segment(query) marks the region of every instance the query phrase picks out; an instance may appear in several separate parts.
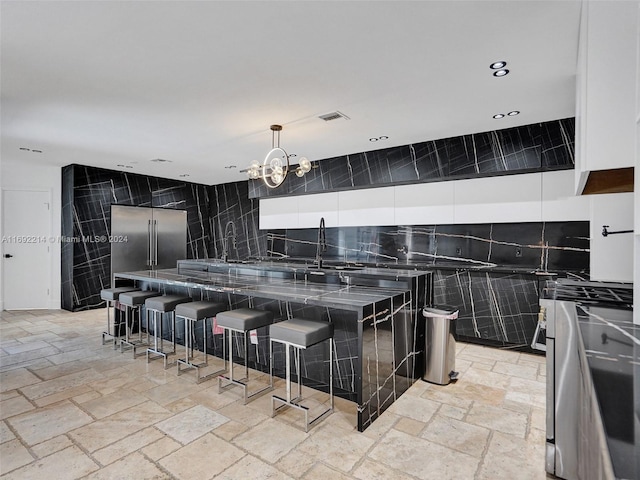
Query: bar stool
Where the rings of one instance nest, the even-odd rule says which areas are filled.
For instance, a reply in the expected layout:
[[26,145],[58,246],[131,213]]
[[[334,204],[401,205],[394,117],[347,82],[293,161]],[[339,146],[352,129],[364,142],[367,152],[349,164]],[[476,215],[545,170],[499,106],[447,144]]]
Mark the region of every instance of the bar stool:
[[[248,363],[249,358],[248,351],[248,343],[249,345],[248,333],[252,330],[273,324],[273,312],[247,308],[240,308],[233,310],[219,313],[216,318],[218,326],[224,328],[224,333],[226,336],[228,330],[228,354],[230,365],[228,369],[229,376],[219,375],[218,389],[219,393],[224,389],[234,386],[238,386],[243,389],[244,399],[244,405],[269,391],[273,390],[272,359],[271,343],[269,350],[269,385],[252,393],[248,391],[249,374]],[[234,378],[233,348],[233,332],[244,334],[245,376],[241,379]],[[225,368],[226,366],[226,355],[223,354],[225,359]],[[228,383],[223,386],[224,382]]]
[[[289,407],[293,407],[305,412],[305,432],[309,431],[309,426],[320,420],[332,412],[334,408],[333,383],[333,328],[332,324],[299,318],[293,318],[272,325],[270,329],[270,343],[277,342],[284,344],[285,348],[286,372],[286,399],[272,394],[272,418],[279,410]],[[326,340],[329,340],[329,356],[330,374],[329,383],[330,407],[309,422],[309,408],[301,405],[302,395],[302,390],[300,356],[300,351]],[[291,399],[291,368],[290,347],[295,349],[297,369],[298,396]],[[274,407],[276,402],[284,403],[278,407]]]
[[[119,302],[126,307],[125,312],[125,339],[120,341],[120,349],[122,353],[125,346],[132,348],[133,357],[136,358],[136,349],[139,347],[147,347],[148,343],[149,333],[148,316],[146,316],[146,338],[143,340],[141,307],[145,304],[145,301],[149,298],[160,296],[159,292],[151,291],[132,291],[119,294]],[[132,340],[133,323],[133,319],[129,323],[129,312],[138,313],[139,323],[138,329],[139,331],[139,336],[137,340]]]
[[[150,355],[155,355],[163,357],[164,364],[164,368],[168,369],[168,355],[176,353],[175,336],[175,309],[177,305],[188,302],[191,302],[191,298],[181,295],[165,295],[146,299],[145,304],[147,315],[147,321],[148,323],[150,313],[153,324],[153,346],[150,344],[146,351],[147,364],[150,360]],[[163,346],[164,339],[163,336],[163,323],[162,321],[164,313],[171,313],[171,319],[172,351],[168,352],[164,351]],[[158,323],[158,313],[160,319]]]
[[[129,286],[127,287],[119,287],[106,289],[102,289],[100,293],[101,299],[106,301],[107,313],[107,328],[102,334],[102,344],[105,345],[105,337],[109,337],[113,338],[113,345],[114,349],[117,348],[117,339],[121,336],[120,331],[120,325],[118,325],[118,330],[116,333],[115,316],[116,318],[115,307],[119,299],[119,294],[132,291],[136,291],[140,290],[133,286]],[[111,333],[112,325],[110,315],[111,308],[114,308],[114,316],[113,333]]]
[[[183,303],[176,306],[175,311],[175,315],[176,319],[183,318],[185,323],[185,359],[177,359],[177,375],[181,375],[181,365],[184,365],[186,370],[192,368],[196,370],[196,377],[197,383],[211,378],[224,372],[225,368],[201,377],[200,374],[200,368],[208,366],[207,345],[207,324],[206,319],[214,316],[227,308],[225,304],[206,301],[199,301],[197,302]],[[195,363],[194,351],[195,335],[195,329],[197,322],[202,320],[203,330],[203,345],[204,361],[200,363]]]

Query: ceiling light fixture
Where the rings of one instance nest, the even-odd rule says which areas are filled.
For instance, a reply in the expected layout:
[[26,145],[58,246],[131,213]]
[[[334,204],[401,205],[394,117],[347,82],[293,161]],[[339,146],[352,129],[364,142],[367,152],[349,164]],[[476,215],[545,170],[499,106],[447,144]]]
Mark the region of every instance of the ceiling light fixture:
[[493,76],[497,77],[501,77],[506,76],[509,72],[509,70],[507,69],[502,69],[495,71],[493,74]]
[[[257,161],[253,161],[247,170],[244,170],[249,178],[253,180],[262,179],[267,187],[271,188],[275,188],[281,185],[284,181],[290,169],[289,155],[280,146],[280,132],[282,129],[282,125],[271,125],[270,128],[272,132],[272,148],[267,154],[262,165]],[[295,172],[298,177],[302,177],[311,170],[312,166],[310,161],[306,157],[301,157]]]
[[492,116],[494,117],[492,118],[496,119],[500,119],[505,117],[505,115],[503,114],[497,114]]
[[503,69],[507,64],[507,62],[505,61],[497,61],[499,62],[495,62],[490,65],[490,68],[494,70]]
[[515,116],[521,113],[519,112],[521,111],[512,111],[507,114],[509,116]]

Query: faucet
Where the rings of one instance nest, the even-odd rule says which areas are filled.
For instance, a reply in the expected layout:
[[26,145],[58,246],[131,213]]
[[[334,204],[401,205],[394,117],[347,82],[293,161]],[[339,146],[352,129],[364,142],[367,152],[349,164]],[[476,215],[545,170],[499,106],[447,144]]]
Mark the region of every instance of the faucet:
[[235,223],[232,221],[228,221],[225,227],[223,239],[223,246],[222,259],[224,262],[228,262],[229,244],[229,236],[233,242],[233,247],[236,251],[236,255],[238,254],[237,245],[237,237]]
[[317,245],[316,258],[315,262],[318,266],[318,268],[322,268],[322,264],[323,262],[322,257],[322,253],[327,250],[326,238],[325,223],[324,217],[320,218],[320,223],[318,233]]

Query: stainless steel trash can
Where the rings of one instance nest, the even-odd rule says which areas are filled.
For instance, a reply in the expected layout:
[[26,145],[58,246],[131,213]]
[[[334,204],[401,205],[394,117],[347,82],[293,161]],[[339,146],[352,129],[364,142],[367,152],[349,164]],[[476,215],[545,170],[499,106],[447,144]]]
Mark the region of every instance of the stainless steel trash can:
[[457,378],[458,372],[455,372],[456,326],[456,322],[459,312],[457,308],[445,305],[437,305],[430,307],[423,307],[423,315],[426,320],[425,351],[425,371],[422,380],[441,385],[446,385]]

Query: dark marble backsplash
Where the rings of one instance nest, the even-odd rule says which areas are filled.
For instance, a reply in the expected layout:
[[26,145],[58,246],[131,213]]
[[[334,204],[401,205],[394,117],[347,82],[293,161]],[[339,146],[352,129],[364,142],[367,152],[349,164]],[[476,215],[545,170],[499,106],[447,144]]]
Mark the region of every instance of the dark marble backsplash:
[[283,185],[276,189],[268,189],[261,180],[249,181],[249,197],[255,198],[316,193],[349,189],[387,186],[410,183],[420,183],[542,171],[574,168],[574,150],[575,124],[574,117],[548,122],[424,142],[379,150],[351,154],[315,162],[312,170],[301,178],[293,174],[288,175]]
[[230,220],[234,223],[236,231],[235,246],[230,242],[228,254],[230,259],[245,259],[251,257],[259,257],[267,255],[267,232],[259,230],[259,199],[249,199],[248,192],[248,182],[244,181],[208,187],[209,191],[210,208],[209,227],[212,236],[210,246],[209,258],[222,258],[225,228]]
[[[325,232],[327,248],[323,255],[325,261],[422,266],[501,268],[511,268],[546,271],[583,271],[589,269],[589,221],[563,222],[498,223],[488,224],[343,227],[327,228]],[[269,231],[269,255],[278,258],[315,258],[317,249],[318,228]]]
[[[426,268],[434,271],[433,284],[434,303],[456,306],[460,310],[457,325],[457,334],[464,339],[494,346],[529,349],[537,326],[540,279],[548,278],[543,272],[565,275],[569,272],[584,276],[589,269],[589,222],[578,221],[574,222],[543,222],[490,224],[363,227],[342,227],[326,229],[327,250],[322,257],[325,262],[344,262]],[[274,258],[312,261],[316,257],[318,228],[269,231],[269,255]]]

